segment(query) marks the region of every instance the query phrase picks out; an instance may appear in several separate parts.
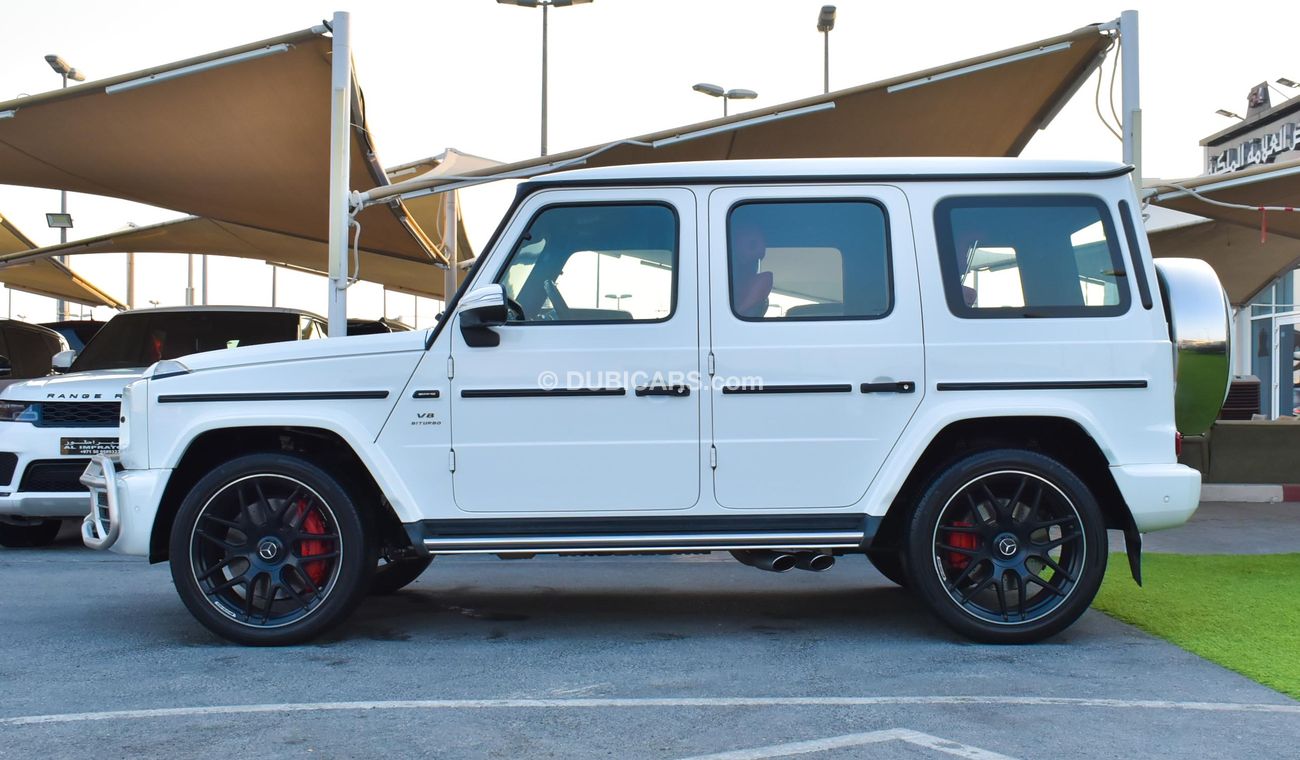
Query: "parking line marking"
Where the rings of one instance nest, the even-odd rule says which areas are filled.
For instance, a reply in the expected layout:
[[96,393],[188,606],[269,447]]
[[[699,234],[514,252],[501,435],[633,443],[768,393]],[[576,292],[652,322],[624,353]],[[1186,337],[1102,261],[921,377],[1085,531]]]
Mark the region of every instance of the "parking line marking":
[[1020,706],[1051,706],[1220,712],[1270,713],[1300,716],[1300,703],[1185,702],[1161,700],[1135,700],[1087,698],[993,696],[898,696],[894,697],[683,697],[677,698],[467,699],[396,700],[202,706],[141,709],[21,716],[0,719],[0,727],[110,720],[131,720],[156,718],[289,712],[315,712],[393,710],[535,709],[586,709],[656,707],[671,708],[785,707],[945,706],[979,705]]
[[971,760],[1016,760],[1008,756],[912,730],[897,728],[797,742],[692,757],[685,760],[763,760],[895,741],[899,741]]

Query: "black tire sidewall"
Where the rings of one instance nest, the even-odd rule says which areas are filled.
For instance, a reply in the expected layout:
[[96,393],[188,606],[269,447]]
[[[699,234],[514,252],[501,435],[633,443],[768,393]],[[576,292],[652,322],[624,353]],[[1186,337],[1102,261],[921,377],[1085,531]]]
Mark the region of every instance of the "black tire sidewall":
[[[274,453],[245,455],[221,465],[199,480],[184,499],[176,515],[170,538],[170,567],[176,589],[186,607],[207,628],[221,637],[244,645],[271,646],[301,643],[315,637],[343,621],[364,597],[369,588],[377,557],[356,500],[345,485],[313,463],[293,455]],[[343,549],[338,577],[324,602],[303,619],[277,628],[258,628],[241,624],[215,609],[197,583],[192,565],[190,541],[194,525],[205,505],[219,490],[234,480],[256,474],[281,475],[299,480],[314,490],[328,504],[337,524]]]
[[[908,523],[906,547],[910,587],[942,622],[965,636],[986,643],[1011,644],[1036,642],[1060,632],[1077,620],[1090,605],[1104,578],[1108,548],[1105,521],[1095,497],[1082,480],[1061,462],[1038,452],[1007,448],[976,453],[951,462],[923,492]],[[1075,586],[1064,603],[1041,618],[1023,624],[998,624],[980,620],[962,609],[947,593],[935,567],[932,542],[935,525],[948,501],[966,484],[982,475],[1003,470],[1024,471],[1042,478],[1056,487],[1072,502],[1082,521],[1086,544],[1083,569]]]

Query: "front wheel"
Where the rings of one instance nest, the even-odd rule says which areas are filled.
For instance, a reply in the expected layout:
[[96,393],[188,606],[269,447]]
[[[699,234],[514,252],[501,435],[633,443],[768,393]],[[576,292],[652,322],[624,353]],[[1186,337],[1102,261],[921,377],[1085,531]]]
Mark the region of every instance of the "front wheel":
[[178,511],[171,534],[170,550],[172,578],[185,606],[207,628],[226,639],[248,645],[281,645],[305,642],[344,620],[366,593],[377,561],[356,503],[343,484],[311,462],[285,454],[255,454],[238,458],[213,470],[193,487]]
[[911,518],[907,540],[908,568],[914,588],[937,617],[961,634],[986,643],[1029,643],[1054,635],[1072,624],[1090,605],[1104,577],[1107,554],[1105,523],[1095,499],[1084,483],[1062,463],[1034,451],[1004,449],[970,455],[948,466],[922,495]]
[[62,528],[62,520],[53,519],[30,524],[21,525],[0,521],[0,546],[8,548],[30,548],[47,546],[54,542]]

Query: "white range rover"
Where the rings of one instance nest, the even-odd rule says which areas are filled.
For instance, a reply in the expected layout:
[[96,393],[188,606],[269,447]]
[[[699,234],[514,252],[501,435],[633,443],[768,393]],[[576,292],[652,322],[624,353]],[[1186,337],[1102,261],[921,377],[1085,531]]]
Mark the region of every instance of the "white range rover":
[[1217,414],[1227,382],[1227,303],[1213,271],[1198,261],[1151,259],[1128,166],[1104,163],[974,159],[830,159],[653,165],[569,172],[526,183],[438,328],[424,331],[236,349],[157,363],[125,392],[120,457],[96,457],[83,476],[94,506],[82,529],[87,545],[169,562],[179,596],[198,620],[220,636],[252,645],[302,642],[341,622],[367,593],[397,589],[416,578],[436,555],[632,554],[725,551],[762,570],[825,570],[840,557],[865,554],[887,577],[914,590],[943,622],[978,641],[1026,643],[1062,631],[1089,606],[1106,570],[1108,528],[1126,534],[1133,575],[1139,576],[1140,533],[1182,524],[1198,506],[1200,474],[1176,462],[1179,432],[1200,432]]
[[127,311],[113,317],[79,352],[65,351],[53,357],[57,374],[8,385],[0,391],[0,547],[45,546],[56,538],[63,518],[82,520],[87,514],[86,494],[79,480],[92,456],[117,450],[120,403],[124,386],[140,377],[156,360],[227,347],[322,336],[320,317],[298,310],[239,306],[194,306]]

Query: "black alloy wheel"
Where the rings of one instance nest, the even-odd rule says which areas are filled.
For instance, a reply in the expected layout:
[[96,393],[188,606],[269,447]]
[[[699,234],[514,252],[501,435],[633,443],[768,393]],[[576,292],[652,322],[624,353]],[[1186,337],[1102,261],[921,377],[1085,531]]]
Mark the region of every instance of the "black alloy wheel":
[[207,628],[232,641],[254,645],[290,644],[307,640],[344,619],[367,590],[376,561],[373,548],[368,545],[362,519],[346,488],[317,466],[300,458],[279,454],[257,454],[236,459],[216,469],[197,484],[181,506],[171,536],[171,568],[176,587],[187,607]]
[[1106,526],[1093,496],[1080,479],[1060,463],[1036,452],[1006,449],[972,455],[950,466],[923,495],[912,521],[909,539],[909,568],[914,585],[941,620],[969,637],[992,643],[1022,643],[1036,641],[1059,632],[1076,620],[1092,601],[1104,575],[1106,560]]

